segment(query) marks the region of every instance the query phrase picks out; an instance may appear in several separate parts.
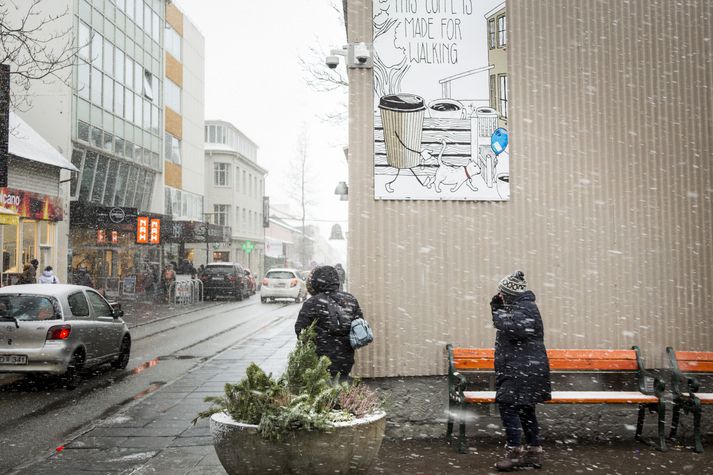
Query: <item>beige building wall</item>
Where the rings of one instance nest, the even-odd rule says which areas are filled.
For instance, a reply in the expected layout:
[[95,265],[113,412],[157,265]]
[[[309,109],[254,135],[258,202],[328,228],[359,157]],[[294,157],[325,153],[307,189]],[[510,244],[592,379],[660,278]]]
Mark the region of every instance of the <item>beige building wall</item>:
[[[713,350],[713,248],[712,92],[713,76],[713,2],[702,0],[683,2],[559,0],[508,0],[508,67],[510,72],[511,200],[507,202],[374,201],[373,197],[372,74],[367,70],[350,70],[349,213],[350,217],[349,268],[350,290],[357,296],[375,332],[376,342],[358,352],[355,373],[367,376],[427,375],[445,372],[444,344],[491,347],[495,337],[488,304],[500,276],[521,268],[538,298],[546,328],[546,344],[551,348],[625,348],[640,344],[649,366],[662,367],[665,345],[692,350]],[[371,2],[348,2],[348,41],[372,41]]]

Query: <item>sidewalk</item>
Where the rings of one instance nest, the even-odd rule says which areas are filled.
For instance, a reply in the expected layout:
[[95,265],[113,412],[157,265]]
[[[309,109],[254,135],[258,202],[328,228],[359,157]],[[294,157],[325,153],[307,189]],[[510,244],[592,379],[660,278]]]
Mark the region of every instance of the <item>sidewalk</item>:
[[41,462],[37,462],[14,473],[31,474],[56,474],[89,472],[102,473],[157,473],[172,474],[187,473],[198,474],[203,473],[220,474],[224,472],[213,449],[207,420],[203,420],[194,426],[190,423],[197,413],[209,407],[203,400],[205,396],[221,394],[225,382],[239,382],[250,362],[255,362],[268,372],[281,373],[286,366],[288,355],[295,343],[293,321],[285,320],[223,353],[175,381],[124,409],[115,415],[87,428],[59,451]]
[[124,313],[123,319],[127,324],[131,328],[155,321],[197,311],[197,310],[206,309],[227,303],[229,301],[215,301],[207,302],[205,301],[193,304],[177,304],[155,303],[146,301],[132,300],[121,300],[121,306]]
[[[206,419],[194,426],[190,423],[197,413],[208,406],[203,401],[204,396],[221,394],[225,382],[238,382],[251,362],[255,362],[268,372],[281,373],[286,366],[288,355],[295,343],[291,320],[284,320],[226,351],[178,379],[162,387],[150,388],[146,392],[156,391],[147,396],[139,394],[136,402],[125,407],[120,412],[83,429],[59,451],[14,473],[27,474],[119,473],[124,474],[225,474],[214,451]],[[545,469],[530,473],[564,474],[591,473],[609,474],[668,473],[713,474],[713,448],[709,440],[704,440],[706,454],[696,454],[686,448],[675,446],[664,454],[633,440],[603,442],[578,442],[574,440],[547,440],[545,444]],[[423,440],[385,440],[372,473],[397,474],[496,473],[492,467],[502,454],[501,435],[471,438],[469,454],[459,454],[441,439]]]

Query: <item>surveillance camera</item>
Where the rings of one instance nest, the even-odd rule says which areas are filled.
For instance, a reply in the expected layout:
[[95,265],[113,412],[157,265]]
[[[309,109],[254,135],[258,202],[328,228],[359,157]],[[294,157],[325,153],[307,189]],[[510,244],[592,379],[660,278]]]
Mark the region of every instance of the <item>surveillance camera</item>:
[[327,66],[331,69],[336,69],[336,68],[339,64],[339,58],[338,56],[330,55],[331,56],[327,56],[325,62]]
[[363,64],[367,63],[371,55],[369,50],[365,43],[361,42],[354,46],[354,57],[358,63]]

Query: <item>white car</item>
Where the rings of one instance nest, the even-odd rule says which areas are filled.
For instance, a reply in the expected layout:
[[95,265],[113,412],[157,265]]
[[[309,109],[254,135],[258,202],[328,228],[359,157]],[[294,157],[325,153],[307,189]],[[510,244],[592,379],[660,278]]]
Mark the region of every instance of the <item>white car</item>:
[[115,368],[124,369],[130,360],[131,338],[127,324],[122,320],[123,312],[118,304],[112,306],[100,294],[90,287],[58,284],[30,284],[9,286],[0,288],[0,373],[52,374],[60,376],[68,389],[73,389],[79,384],[81,369],[109,362]]
[[262,303],[266,303],[270,299],[274,300],[279,298],[292,299],[296,302],[300,302],[307,297],[307,291],[305,282],[301,279],[298,271],[294,269],[280,268],[275,268],[268,271],[262,281],[260,293]]

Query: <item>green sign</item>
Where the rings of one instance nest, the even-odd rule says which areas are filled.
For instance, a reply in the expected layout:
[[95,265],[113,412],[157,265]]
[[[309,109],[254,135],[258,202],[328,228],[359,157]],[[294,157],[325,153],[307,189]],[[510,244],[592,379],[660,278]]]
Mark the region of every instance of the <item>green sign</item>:
[[254,244],[250,241],[248,240],[242,244],[242,248],[246,254],[250,254],[254,248]]

